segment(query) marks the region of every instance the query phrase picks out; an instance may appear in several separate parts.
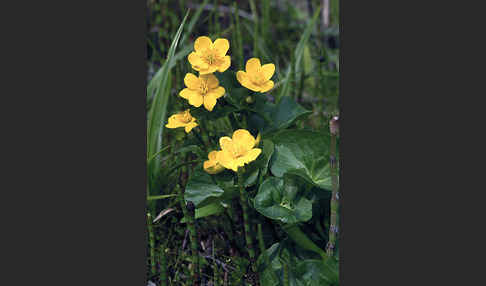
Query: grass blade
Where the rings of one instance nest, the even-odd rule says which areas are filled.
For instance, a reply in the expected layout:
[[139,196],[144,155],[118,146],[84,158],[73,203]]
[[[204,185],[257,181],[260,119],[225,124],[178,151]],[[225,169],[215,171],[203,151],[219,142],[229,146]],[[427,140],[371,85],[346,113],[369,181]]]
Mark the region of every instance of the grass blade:
[[294,54],[295,62],[295,70],[293,70],[291,63],[287,68],[286,73],[284,79],[283,78],[284,83],[280,92],[277,97],[277,102],[279,102],[282,97],[288,95],[290,91],[290,78],[292,72],[299,73],[300,71],[301,62],[303,57],[304,51],[305,46],[308,40],[319,16],[320,6],[315,12],[312,19],[305,29],[298,43]]
[[[169,99],[171,81],[170,78],[171,65],[174,61],[174,56],[176,48],[189,12],[187,12],[175,36],[169,49],[167,59],[161,69],[161,73],[157,87],[157,91],[154,96],[153,102],[150,109],[147,127],[147,158],[152,158],[153,155],[160,151],[165,119],[166,119],[167,107]],[[148,166],[149,186],[153,186],[153,178],[158,172],[159,167],[158,160],[152,160]]]

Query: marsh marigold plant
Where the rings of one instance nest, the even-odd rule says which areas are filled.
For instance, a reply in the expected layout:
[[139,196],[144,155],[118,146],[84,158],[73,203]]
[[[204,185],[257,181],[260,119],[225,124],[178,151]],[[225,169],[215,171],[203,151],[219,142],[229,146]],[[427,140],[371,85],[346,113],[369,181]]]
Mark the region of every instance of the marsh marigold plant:
[[189,104],[194,106],[199,107],[204,104],[205,109],[211,112],[216,104],[218,98],[222,97],[225,93],[225,89],[219,85],[219,81],[213,74],[201,75],[198,77],[191,73],[186,73],[184,80],[184,84],[188,87],[179,92],[179,96],[183,98],[188,100]]
[[273,75],[275,71],[275,65],[271,63],[262,66],[258,58],[250,58],[246,63],[245,67],[246,71],[238,71],[236,75],[237,79],[241,85],[253,91],[262,93],[268,91],[274,87],[274,81],[270,80]]
[[194,51],[189,54],[188,59],[194,70],[199,71],[200,74],[209,74],[217,71],[222,72],[226,71],[231,65],[231,58],[226,54],[229,49],[229,41],[223,38],[215,39],[214,44],[208,36],[202,36],[197,38],[194,44]]
[[165,127],[173,129],[173,128],[177,128],[184,127],[186,133],[188,133],[195,127],[199,125],[195,122],[196,118],[192,117],[188,108],[187,110],[180,112],[169,117],[168,122],[165,126]]

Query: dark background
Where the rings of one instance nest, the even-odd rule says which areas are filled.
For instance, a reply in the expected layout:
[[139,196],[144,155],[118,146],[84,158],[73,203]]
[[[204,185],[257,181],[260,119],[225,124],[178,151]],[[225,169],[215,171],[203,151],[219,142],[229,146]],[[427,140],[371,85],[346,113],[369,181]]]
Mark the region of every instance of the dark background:
[[[145,281],[145,114],[146,58],[145,28],[146,4],[142,1],[92,2],[30,3],[19,2],[1,11],[12,16],[5,23],[4,57],[3,98],[10,101],[2,104],[4,133],[4,170],[2,178],[2,281],[1,285],[142,285]],[[481,52],[481,46],[473,44],[457,56],[457,47],[451,44],[457,38],[475,40],[471,31],[482,17],[476,11],[443,3],[427,6],[425,2],[341,1],[340,5],[341,76],[340,80],[342,223],[342,285],[481,285],[482,277],[472,277],[482,266],[481,262],[468,263],[466,253],[474,256],[482,252],[472,248],[472,238],[481,241],[481,236],[465,234],[472,229],[481,229],[481,224],[470,226],[481,207],[466,191],[480,192],[481,184],[473,185],[467,178],[464,157],[469,148],[456,144],[473,141],[465,105],[445,97],[481,93],[478,86],[472,86],[465,74],[472,71],[464,63],[477,64],[473,51]],[[452,21],[450,15],[464,15],[461,21]]]

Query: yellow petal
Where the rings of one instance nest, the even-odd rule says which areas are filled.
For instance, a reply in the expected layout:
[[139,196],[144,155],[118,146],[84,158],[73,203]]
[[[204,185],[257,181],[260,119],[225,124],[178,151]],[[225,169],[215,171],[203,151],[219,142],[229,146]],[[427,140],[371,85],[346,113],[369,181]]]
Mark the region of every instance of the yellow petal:
[[189,104],[194,106],[196,107],[200,107],[203,103],[203,96],[198,93],[192,93],[194,94],[190,94],[188,100],[189,100]]
[[219,72],[223,72],[227,70],[230,66],[231,64],[231,60],[230,56],[226,56],[222,59],[222,63],[219,65],[218,70]]
[[212,42],[210,38],[206,36],[201,36],[197,38],[194,44],[194,50],[197,51],[202,51],[208,48],[212,45]]
[[234,161],[232,157],[230,152],[227,150],[223,150],[217,153],[217,161],[224,167],[230,169],[234,169]]
[[191,52],[188,56],[188,60],[191,65],[194,66],[204,66],[205,63],[202,60],[199,55],[198,56],[195,52]]
[[209,160],[213,161],[217,161],[217,153],[220,152],[215,150],[210,152],[209,152],[208,156]]
[[206,171],[212,167],[218,162],[216,161],[206,160],[208,161],[204,161],[203,164],[204,171],[205,169]]
[[[219,143],[222,150],[229,150],[231,153],[233,149],[233,143],[231,138],[227,136],[226,136],[219,138]],[[218,160],[219,162],[219,159]]]
[[214,107],[215,106],[217,101],[215,97],[211,93],[210,95],[209,93],[204,96],[204,106],[208,111],[212,111]]
[[250,132],[244,129],[237,129],[233,134],[232,139],[235,145],[236,144],[239,148],[239,150],[251,150],[255,145],[255,139],[250,133]]
[[274,87],[274,82],[270,80],[266,82],[265,83],[265,84],[261,86],[260,92],[262,92],[260,93],[266,92],[270,90]]
[[206,80],[207,84],[210,89],[214,89],[218,87],[219,86],[219,82],[217,78],[214,74],[207,74],[209,75],[205,75],[201,76],[202,78]]
[[262,150],[259,148],[253,148],[245,154],[246,155],[242,157],[245,163],[249,163],[255,160],[261,154]]
[[243,71],[238,71],[236,77],[237,75],[237,80],[239,81],[241,85],[253,91],[254,91],[258,92],[260,89],[261,88],[255,85],[249,80],[248,73],[247,73]]
[[210,90],[206,96],[212,96],[216,98],[217,99],[221,97],[225,94],[225,89],[222,87],[220,86],[215,89],[211,90]]
[[270,80],[270,79],[273,75],[275,71],[275,65],[271,63],[270,64],[266,64],[261,67],[261,69],[263,73],[265,80]]
[[185,127],[185,132],[188,133],[195,127],[199,125],[198,124],[194,122],[192,122],[188,123]]
[[181,127],[181,123],[177,120],[177,114],[176,114],[169,117],[168,122],[165,126],[165,127],[170,128],[176,128]]
[[218,40],[217,38],[213,44],[213,48],[215,48],[219,51],[218,52],[217,54],[220,56],[224,56],[227,52],[229,49],[230,45],[228,40],[224,38],[219,38]]
[[188,99],[190,95],[195,93],[195,91],[193,91],[188,88],[185,88],[179,92],[179,96],[185,99]]
[[250,58],[246,63],[246,72],[250,74],[257,73],[258,71],[261,67],[260,60],[257,58]]
[[200,68],[199,70],[199,74],[202,75],[210,74],[215,72],[218,68],[219,67],[214,66],[210,66],[206,64],[207,66],[207,68]]
[[191,73],[187,73],[184,78],[184,84],[189,88],[195,90],[199,89],[200,83],[200,79],[195,75]]
[[244,71],[238,71],[236,74],[236,75],[238,82],[243,85],[243,83],[249,81],[247,73]]

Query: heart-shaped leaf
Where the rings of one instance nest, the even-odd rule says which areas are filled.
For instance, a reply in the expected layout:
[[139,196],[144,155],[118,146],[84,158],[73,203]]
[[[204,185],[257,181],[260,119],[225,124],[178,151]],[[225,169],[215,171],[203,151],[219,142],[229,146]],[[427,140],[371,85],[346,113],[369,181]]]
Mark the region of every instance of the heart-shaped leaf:
[[275,177],[269,177],[259,187],[258,192],[254,199],[254,208],[263,215],[274,220],[279,220],[285,223],[292,223],[308,221],[312,216],[312,204],[308,199],[303,196],[302,191],[303,190],[296,179],[292,178],[286,176],[284,179]]
[[284,174],[293,174],[301,177],[313,184],[321,188],[331,190],[331,182],[329,156],[329,151],[330,137],[326,134],[305,130],[287,130],[277,134],[273,139],[275,145],[275,149],[271,163],[271,173],[278,177],[283,177]]
[[192,175],[189,180],[186,186],[184,196],[186,201],[193,202],[196,207],[200,205],[204,201],[209,198],[214,197],[219,197],[225,192],[212,180],[211,176],[202,170],[196,170]]
[[282,98],[278,104],[274,104],[267,101],[261,97],[257,97],[255,104],[246,109],[254,112],[249,119],[250,124],[255,128],[265,134],[286,128],[292,124],[296,119],[304,115],[312,112],[300,106],[292,97],[286,97]]

